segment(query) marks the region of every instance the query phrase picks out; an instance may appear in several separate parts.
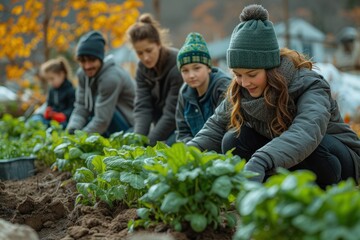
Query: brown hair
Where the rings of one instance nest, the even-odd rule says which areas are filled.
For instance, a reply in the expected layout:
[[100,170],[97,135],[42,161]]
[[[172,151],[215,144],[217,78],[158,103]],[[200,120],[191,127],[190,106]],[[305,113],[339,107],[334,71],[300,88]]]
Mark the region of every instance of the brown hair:
[[[294,102],[289,96],[287,82],[284,76],[279,72],[278,68],[266,69],[267,85],[263,92],[266,106],[275,110],[276,116],[270,123],[270,127],[273,134],[277,136],[288,129],[292,122],[295,114],[292,110],[292,106],[294,106]],[[244,121],[241,110],[241,86],[236,81],[232,81],[227,91],[228,100],[232,106],[229,128],[235,128],[238,133],[240,133],[240,129]],[[291,60],[296,68],[305,68],[312,69],[312,62],[303,55],[296,51],[284,48],[280,50],[280,57],[286,57]]]
[[168,29],[162,29],[158,21],[156,21],[152,15],[148,13],[144,13],[139,17],[138,22],[134,23],[127,31],[127,37],[131,44],[134,44],[135,42],[143,40],[147,40],[153,43],[156,43],[162,46],[165,45],[169,46],[170,44],[169,40],[168,39]]
[[60,57],[53,59],[51,59],[42,64],[40,68],[40,74],[42,77],[45,73],[49,72],[53,72],[58,74],[63,72],[64,73],[66,78],[70,80],[71,80],[72,76],[70,65],[66,58],[60,56]]

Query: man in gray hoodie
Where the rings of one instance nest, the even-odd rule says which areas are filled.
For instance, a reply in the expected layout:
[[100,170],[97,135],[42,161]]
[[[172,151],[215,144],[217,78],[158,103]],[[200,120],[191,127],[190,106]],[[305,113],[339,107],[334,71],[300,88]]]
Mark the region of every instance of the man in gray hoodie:
[[127,131],[133,124],[133,109],[135,90],[135,84],[128,73],[114,62],[111,56],[104,57],[105,53],[105,40],[100,32],[95,31],[91,31],[81,37],[78,43],[76,53],[76,57],[80,67],[77,72],[77,75],[79,83],[76,92],[76,99],[74,109],[69,121],[67,128],[68,132],[72,133],[76,130],[82,130],[91,133],[98,133],[108,137],[111,133],[119,131]]

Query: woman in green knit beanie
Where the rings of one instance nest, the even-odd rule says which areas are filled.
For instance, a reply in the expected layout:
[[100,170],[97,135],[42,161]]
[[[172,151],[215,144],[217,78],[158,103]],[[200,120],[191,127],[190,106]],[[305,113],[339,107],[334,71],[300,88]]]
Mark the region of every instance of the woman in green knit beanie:
[[273,25],[268,19],[268,11],[259,5],[250,5],[244,8],[240,16],[240,22],[233,31],[227,53],[227,64],[233,73],[234,78],[228,89],[226,98],[219,106],[200,131],[188,145],[194,145],[203,150],[212,150],[225,152],[231,149],[235,148],[233,152],[246,160],[245,169],[257,173],[253,180],[263,182],[267,176],[274,174],[278,166],[292,171],[300,169],[305,169],[314,172],[316,176],[316,181],[322,188],[348,178],[352,178],[358,181],[360,157],[360,141],[358,137],[342,119],[336,101],[332,99],[330,86],[324,78],[312,70],[313,63],[298,52],[287,49],[280,49]]

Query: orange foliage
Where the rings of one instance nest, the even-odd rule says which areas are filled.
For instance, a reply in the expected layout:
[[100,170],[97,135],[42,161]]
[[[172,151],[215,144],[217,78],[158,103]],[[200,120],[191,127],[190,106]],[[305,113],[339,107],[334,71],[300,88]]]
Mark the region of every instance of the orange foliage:
[[[139,14],[138,8],[142,6],[142,0],[126,0],[122,3],[109,3],[102,1],[64,0],[65,1],[53,0],[28,0],[24,1],[12,1],[6,4],[0,4],[0,12],[6,12],[8,17],[0,24],[0,58],[6,58],[10,64],[6,68],[6,75],[8,79],[13,80],[19,79],[29,68],[36,67],[23,60],[31,58],[36,49],[39,55],[38,47],[42,48],[42,44],[44,41],[44,36],[47,36],[47,47],[53,51],[58,53],[66,51],[73,51],[72,47],[75,46],[75,42],[82,34],[93,29],[101,31],[107,39],[107,47],[111,49],[122,45],[124,41],[124,36],[127,28],[136,21]],[[75,16],[75,21],[68,19],[70,12]],[[44,29],[44,21],[48,20],[47,29]],[[47,52],[43,49],[44,54]]]
[[[24,79],[24,74],[28,71],[38,67],[41,62],[37,61],[32,62],[35,56],[42,54],[45,61],[49,53],[62,53],[67,52],[72,55],[73,49],[79,37],[88,31],[93,30],[98,30],[102,32],[107,41],[107,48],[111,49],[123,45],[125,33],[129,26],[135,22],[139,15],[139,9],[142,5],[142,0],[126,0],[121,3],[108,3],[104,1],[62,0],[27,0],[25,1],[8,1],[0,4],[0,15],[5,16],[0,23],[0,58],[8,62],[5,68],[7,79],[15,82],[19,85],[21,89],[18,94],[20,99],[28,99],[23,101],[21,107],[24,110],[34,104],[38,105],[44,102],[46,98],[40,86],[40,80],[36,77],[27,76]],[[30,94],[31,97],[22,97]],[[36,72],[32,70],[32,75]],[[26,89],[31,89],[30,93]]]

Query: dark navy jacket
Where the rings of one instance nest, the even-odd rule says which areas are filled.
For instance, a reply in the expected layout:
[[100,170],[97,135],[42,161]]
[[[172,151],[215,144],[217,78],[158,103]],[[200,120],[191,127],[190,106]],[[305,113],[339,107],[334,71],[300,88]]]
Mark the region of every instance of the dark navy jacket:
[[47,101],[47,106],[48,106],[52,107],[54,111],[64,113],[66,116],[68,120],[74,108],[75,96],[75,90],[72,84],[69,80],[65,79],[65,80],[62,85],[58,88],[51,88],[49,91]]

